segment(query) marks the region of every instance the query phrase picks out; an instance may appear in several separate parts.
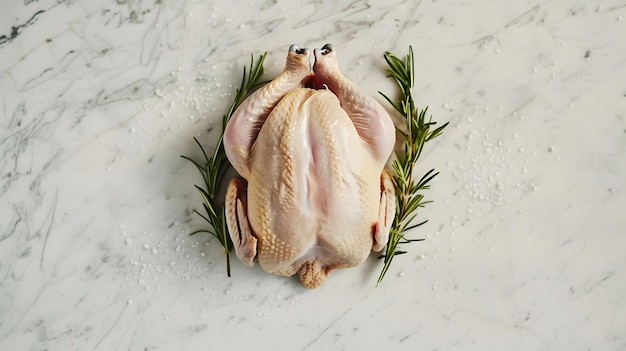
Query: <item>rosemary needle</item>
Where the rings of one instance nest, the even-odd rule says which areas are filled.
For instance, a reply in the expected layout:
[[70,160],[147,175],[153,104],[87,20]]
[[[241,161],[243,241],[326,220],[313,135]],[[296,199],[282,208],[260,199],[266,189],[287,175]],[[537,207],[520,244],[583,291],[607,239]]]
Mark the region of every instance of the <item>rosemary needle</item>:
[[399,245],[422,240],[424,239],[409,239],[404,236],[406,232],[427,222],[427,220],[414,224],[418,209],[424,207],[429,201],[425,201],[422,192],[430,188],[430,182],[438,173],[433,169],[429,170],[418,181],[414,173],[416,164],[426,143],[440,135],[448,123],[434,129],[436,122],[432,121],[432,117],[426,118],[428,107],[420,110],[416,107],[412,93],[414,81],[414,57],[412,47],[409,47],[409,54],[402,60],[388,50],[384,55],[388,68],[389,77],[393,78],[400,90],[400,98],[394,101],[386,95],[379,92],[402,116],[405,122],[403,128],[396,128],[403,139],[403,154],[397,153],[392,165],[395,173],[392,177],[396,193],[396,210],[394,219],[390,230],[389,239],[384,255],[380,257],[384,259],[384,264],[377,281],[377,285],[383,280],[395,256],[406,252],[399,249]]
[[203,186],[194,185],[202,197],[204,214],[194,209],[194,212],[210,224],[211,229],[202,229],[194,231],[190,235],[202,232],[208,233],[217,238],[223,248],[226,258],[226,266],[227,274],[230,278],[230,253],[233,247],[226,223],[224,204],[216,199],[220,187],[223,181],[224,175],[229,163],[224,150],[223,139],[224,131],[228,122],[236,109],[252,92],[264,84],[260,79],[264,72],[263,64],[267,53],[263,53],[259,58],[256,63],[252,54],[249,67],[249,74],[244,66],[242,80],[228,111],[222,118],[222,127],[218,144],[213,153],[210,157],[197,139],[193,138],[201,150],[204,160],[200,162],[194,160],[186,156],[180,156],[193,163],[203,177]]

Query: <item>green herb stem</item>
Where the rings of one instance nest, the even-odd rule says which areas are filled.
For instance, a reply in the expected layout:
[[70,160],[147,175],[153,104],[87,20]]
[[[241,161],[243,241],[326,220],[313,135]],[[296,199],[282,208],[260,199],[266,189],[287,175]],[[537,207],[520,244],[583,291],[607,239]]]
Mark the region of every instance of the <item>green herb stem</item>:
[[396,195],[396,212],[390,231],[389,239],[383,258],[384,264],[376,284],[380,284],[388,271],[394,257],[407,252],[399,249],[399,245],[422,240],[424,239],[408,239],[404,237],[406,232],[424,224],[426,220],[413,225],[413,223],[417,216],[417,210],[425,206],[430,201],[425,201],[422,192],[430,188],[430,182],[438,173],[432,169],[427,172],[415,184],[415,166],[422,153],[425,144],[440,135],[448,123],[434,129],[436,122],[432,121],[432,117],[426,118],[428,107],[420,110],[416,107],[412,93],[414,82],[414,55],[410,46],[408,55],[402,60],[390,52],[385,52],[384,57],[389,67],[388,71],[389,77],[393,78],[400,90],[400,98],[394,101],[385,94],[380,93],[404,119],[404,127],[397,129],[403,140],[404,149],[402,154],[396,154],[396,158],[391,162],[395,173],[392,179],[395,187]]
[[216,197],[223,182],[225,173],[229,165],[225,152],[223,142],[224,131],[230,119],[237,108],[252,92],[264,84],[260,80],[264,72],[263,64],[267,53],[263,53],[255,64],[253,55],[250,60],[249,71],[244,67],[242,80],[228,111],[223,117],[220,136],[216,146],[210,158],[198,139],[194,138],[202,153],[204,160],[200,162],[186,156],[180,156],[191,162],[201,174],[204,186],[195,185],[196,190],[202,195],[204,213],[194,209],[195,213],[209,223],[211,229],[202,229],[194,231],[190,235],[203,232],[213,235],[221,244],[225,253],[227,275],[231,277],[230,266],[230,253],[233,248],[226,222],[225,208]]

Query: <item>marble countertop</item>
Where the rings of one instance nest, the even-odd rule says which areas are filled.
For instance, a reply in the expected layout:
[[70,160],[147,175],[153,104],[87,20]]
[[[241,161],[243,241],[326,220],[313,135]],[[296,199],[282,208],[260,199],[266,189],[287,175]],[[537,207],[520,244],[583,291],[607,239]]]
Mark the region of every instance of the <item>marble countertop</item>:
[[[24,0],[7,0],[0,5],[0,350],[215,350],[219,349],[318,350],[392,349],[397,350],[624,350],[626,343],[626,4],[622,1],[376,1]],[[428,146],[419,167],[440,171],[426,196],[433,201],[419,215],[430,220],[411,235],[427,239],[410,247],[407,255],[398,256],[382,284],[374,287],[382,264],[373,254],[362,266],[334,272],[322,287],[308,291],[297,279],[270,275],[232,259],[232,278],[227,278],[220,244],[209,236],[187,234],[206,225],[191,211],[200,206],[198,172],[179,155],[200,156],[193,136],[209,148],[216,142],[218,126],[251,55],[267,51],[266,72],[268,79],[280,72],[290,43],[312,48],[334,43],[344,73],[373,95],[394,90],[385,73],[384,51],[405,55],[410,44],[415,50],[417,99],[440,122],[451,122],[444,134]]]

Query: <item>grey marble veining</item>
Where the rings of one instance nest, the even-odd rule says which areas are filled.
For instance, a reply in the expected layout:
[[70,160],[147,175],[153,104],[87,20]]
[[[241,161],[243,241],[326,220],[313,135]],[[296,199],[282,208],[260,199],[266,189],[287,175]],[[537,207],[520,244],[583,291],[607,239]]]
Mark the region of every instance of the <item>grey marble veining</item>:
[[[626,4],[621,1],[337,1],[179,1],[9,0],[0,4],[0,350],[185,350],[243,348],[294,350],[385,348],[395,349],[620,350],[626,348],[625,178],[626,174]],[[433,201],[420,214],[430,221],[413,234],[427,239],[397,258],[383,284],[374,287],[381,263],[373,256],[361,267],[334,272],[322,288],[307,291],[296,279],[273,276],[233,260],[233,278],[226,278],[224,259],[218,243],[207,236],[186,234],[205,225],[192,211],[201,201],[193,186],[200,181],[195,169],[179,155],[200,156],[192,138],[197,136],[207,148],[215,144],[220,121],[251,55],[267,51],[266,71],[268,79],[280,72],[289,43],[318,48],[328,41],[338,47],[339,63],[346,75],[373,94],[393,91],[382,56],[386,49],[403,56],[412,44],[416,57],[416,95],[438,121],[451,123],[445,133],[430,145],[419,167],[441,171],[428,195]]]

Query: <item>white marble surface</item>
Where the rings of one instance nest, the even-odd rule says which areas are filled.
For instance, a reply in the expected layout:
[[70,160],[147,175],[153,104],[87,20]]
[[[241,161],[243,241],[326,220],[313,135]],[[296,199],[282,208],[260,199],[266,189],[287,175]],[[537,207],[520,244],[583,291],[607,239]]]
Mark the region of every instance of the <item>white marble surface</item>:
[[[307,350],[376,349],[411,350],[622,350],[626,348],[626,8],[624,1],[369,1],[31,0],[4,0],[0,6],[0,350],[207,350],[228,349]],[[434,200],[421,214],[431,221],[413,234],[428,239],[411,247],[408,255],[398,257],[382,285],[374,288],[380,262],[373,257],[360,267],[334,272],[322,288],[307,291],[296,279],[273,276],[233,260],[233,278],[227,278],[219,243],[208,237],[186,235],[205,224],[190,212],[201,203],[192,185],[199,182],[198,173],[178,155],[200,156],[192,139],[196,135],[209,148],[217,135],[205,131],[218,125],[250,54],[270,51],[266,66],[268,79],[281,70],[289,43],[315,48],[327,42],[335,43],[343,71],[373,94],[394,88],[384,73],[384,50],[405,54],[410,44],[415,48],[417,71],[416,92],[420,105],[429,105],[435,120],[452,123],[446,133],[430,145],[420,167],[440,170],[428,197]]]

